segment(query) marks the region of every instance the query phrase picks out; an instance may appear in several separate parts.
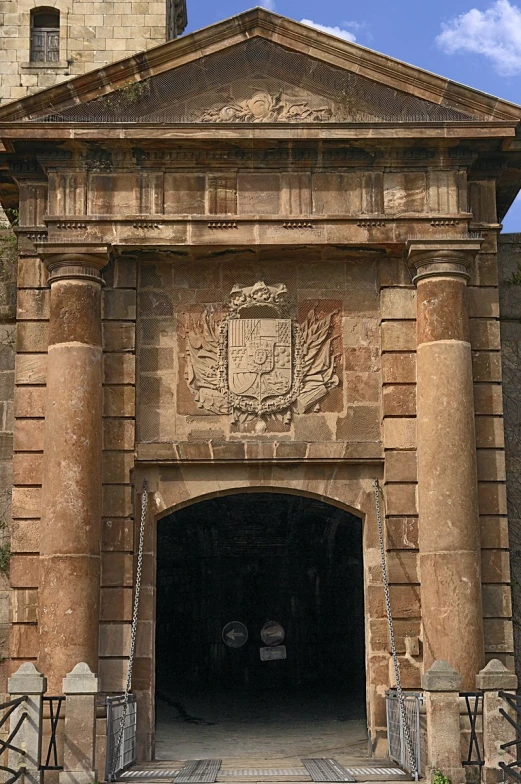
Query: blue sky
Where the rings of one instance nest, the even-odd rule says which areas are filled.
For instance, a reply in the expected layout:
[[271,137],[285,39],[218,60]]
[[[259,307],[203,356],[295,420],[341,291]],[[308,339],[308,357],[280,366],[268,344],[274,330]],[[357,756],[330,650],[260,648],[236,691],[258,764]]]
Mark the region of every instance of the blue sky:
[[[241,12],[255,5],[261,5],[298,21],[305,19],[317,25],[336,29],[338,34],[365,46],[488,93],[521,104],[521,0],[517,3],[512,0],[387,0],[367,0],[363,3],[332,0],[272,0],[221,0],[220,4],[212,0],[187,0],[189,23],[187,33]],[[504,231],[521,231],[521,197],[517,199],[504,222]]]

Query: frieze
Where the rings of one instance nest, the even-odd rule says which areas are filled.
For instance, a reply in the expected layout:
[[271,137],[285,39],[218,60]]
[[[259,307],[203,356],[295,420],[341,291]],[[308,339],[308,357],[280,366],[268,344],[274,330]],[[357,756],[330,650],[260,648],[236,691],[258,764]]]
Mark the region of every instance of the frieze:
[[134,229],[148,229],[157,230],[161,228],[162,224],[158,222],[151,222],[146,220],[144,221],[137,221],[132,224]]
[[357,226],[361,228],[370,228],[385,227],[387,222],[383,220],[363,219],[357,221]]
[[182,163],[242,162],[311,163],[355,163],[362,162],[369,163],[374,160],[375,155],[362,149],[353,147],[303,147],[293,146],[291,147],[282,147],[254,149],[185,149],[152,151],[135,148],[133,153],[135,162],[139,165],[143,164]]
[[459,221],[450,219],[431,219],[431,225],[437,227],[442,227],[455,226],[459,225]]
[[295,412],[303,414],[311,410],[317,410],[321,399],[340,383],[335,371],[336,359],[332,346],[332,324],[334,313],[320,317],[313,308],[299,324],[285,284],[267,286],[262,280],[250,287],[233,286],[224,316],[218,316],[215,310],[207,308],[201,316],[191,321],[186,334],[186,380],[199,408],[218,414],[229,414],[238,428],[252,422],[258,434],[266,431],[268,421],[273,418],[289,425]]
[[310,107],[308,101],[291,101],[284,98],[281,91],[274,95],[264,91],[260,91],[255,93],[248,99],[211,108],[204,111],[197,117],[197,121],[211,123],[247,123],[270,122],[326,122],[331,120],[332,112],[331,108],[327,106],[316,108]]

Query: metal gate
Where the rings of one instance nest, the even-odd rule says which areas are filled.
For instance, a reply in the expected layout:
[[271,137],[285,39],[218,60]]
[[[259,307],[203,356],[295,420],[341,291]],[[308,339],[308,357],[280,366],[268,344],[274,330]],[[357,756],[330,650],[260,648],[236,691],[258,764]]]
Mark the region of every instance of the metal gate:
[[404,726],[398,693],[396,689],[390,689],[386,694],[387,733],[389,749],[389,758],[400,765],[403,769],[411,773],[415,770],[419,777],[422,773],[420,722],[420,707],[423,703],[423,695],[419,693],[404,693],[405,715],[412,743],[415,760],[411,760],[406,740]]
[[[106,759],[105,780],[109,782],[114,780],[118,774],[136,762],[136,743],[137,709],[136,694],[129,693],[127,703],[127,708],[125,713],[125,694],[106,698],[107,716],[107,736]],[[123,729],[120,725],[124,716]]]

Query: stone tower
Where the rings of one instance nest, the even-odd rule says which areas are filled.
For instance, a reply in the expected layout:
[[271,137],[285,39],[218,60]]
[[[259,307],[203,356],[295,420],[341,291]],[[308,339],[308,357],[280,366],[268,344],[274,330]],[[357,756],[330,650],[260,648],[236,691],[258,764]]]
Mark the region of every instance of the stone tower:
[[0,103],[19,99],[40,89],[49,87],[138,52],[152,48],[181,34],[187,25],[186,0],[132,0],[125,2],[102,0],[91,2],[79,0],[1,0],[0,5]]

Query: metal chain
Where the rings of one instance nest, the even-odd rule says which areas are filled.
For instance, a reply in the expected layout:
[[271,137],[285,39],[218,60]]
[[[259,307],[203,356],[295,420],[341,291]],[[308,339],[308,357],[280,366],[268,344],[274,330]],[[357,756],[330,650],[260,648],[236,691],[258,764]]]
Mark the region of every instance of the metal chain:
[[411,765],[411,772],[415,780],[418,780],[418,770],[410,731],[407,719],[404,694],[402,689],[399,665],[396,648],[393,620],[392,616],[386,558],[383,530],[380,508],[379,483],[376,478],[373,481],[378,529],[381,562],[387,619],[391,644],[391,652],[392,656],[400,711],[407,748]]
[[120,753],[124,732],[128,708],[129,697],[131,690],[132,674],[135,652],[141,583],[144,543],[144,537],[146,521],[148,497],[147,490],[148,483],[146,479],[143,480],[140,528],[134,599],[132,620],[131,625],[131,634],[127,676],[124,697],[124,702],[117,743],[115,748],[111,765],[111,780],[115,780],[115,772]]

